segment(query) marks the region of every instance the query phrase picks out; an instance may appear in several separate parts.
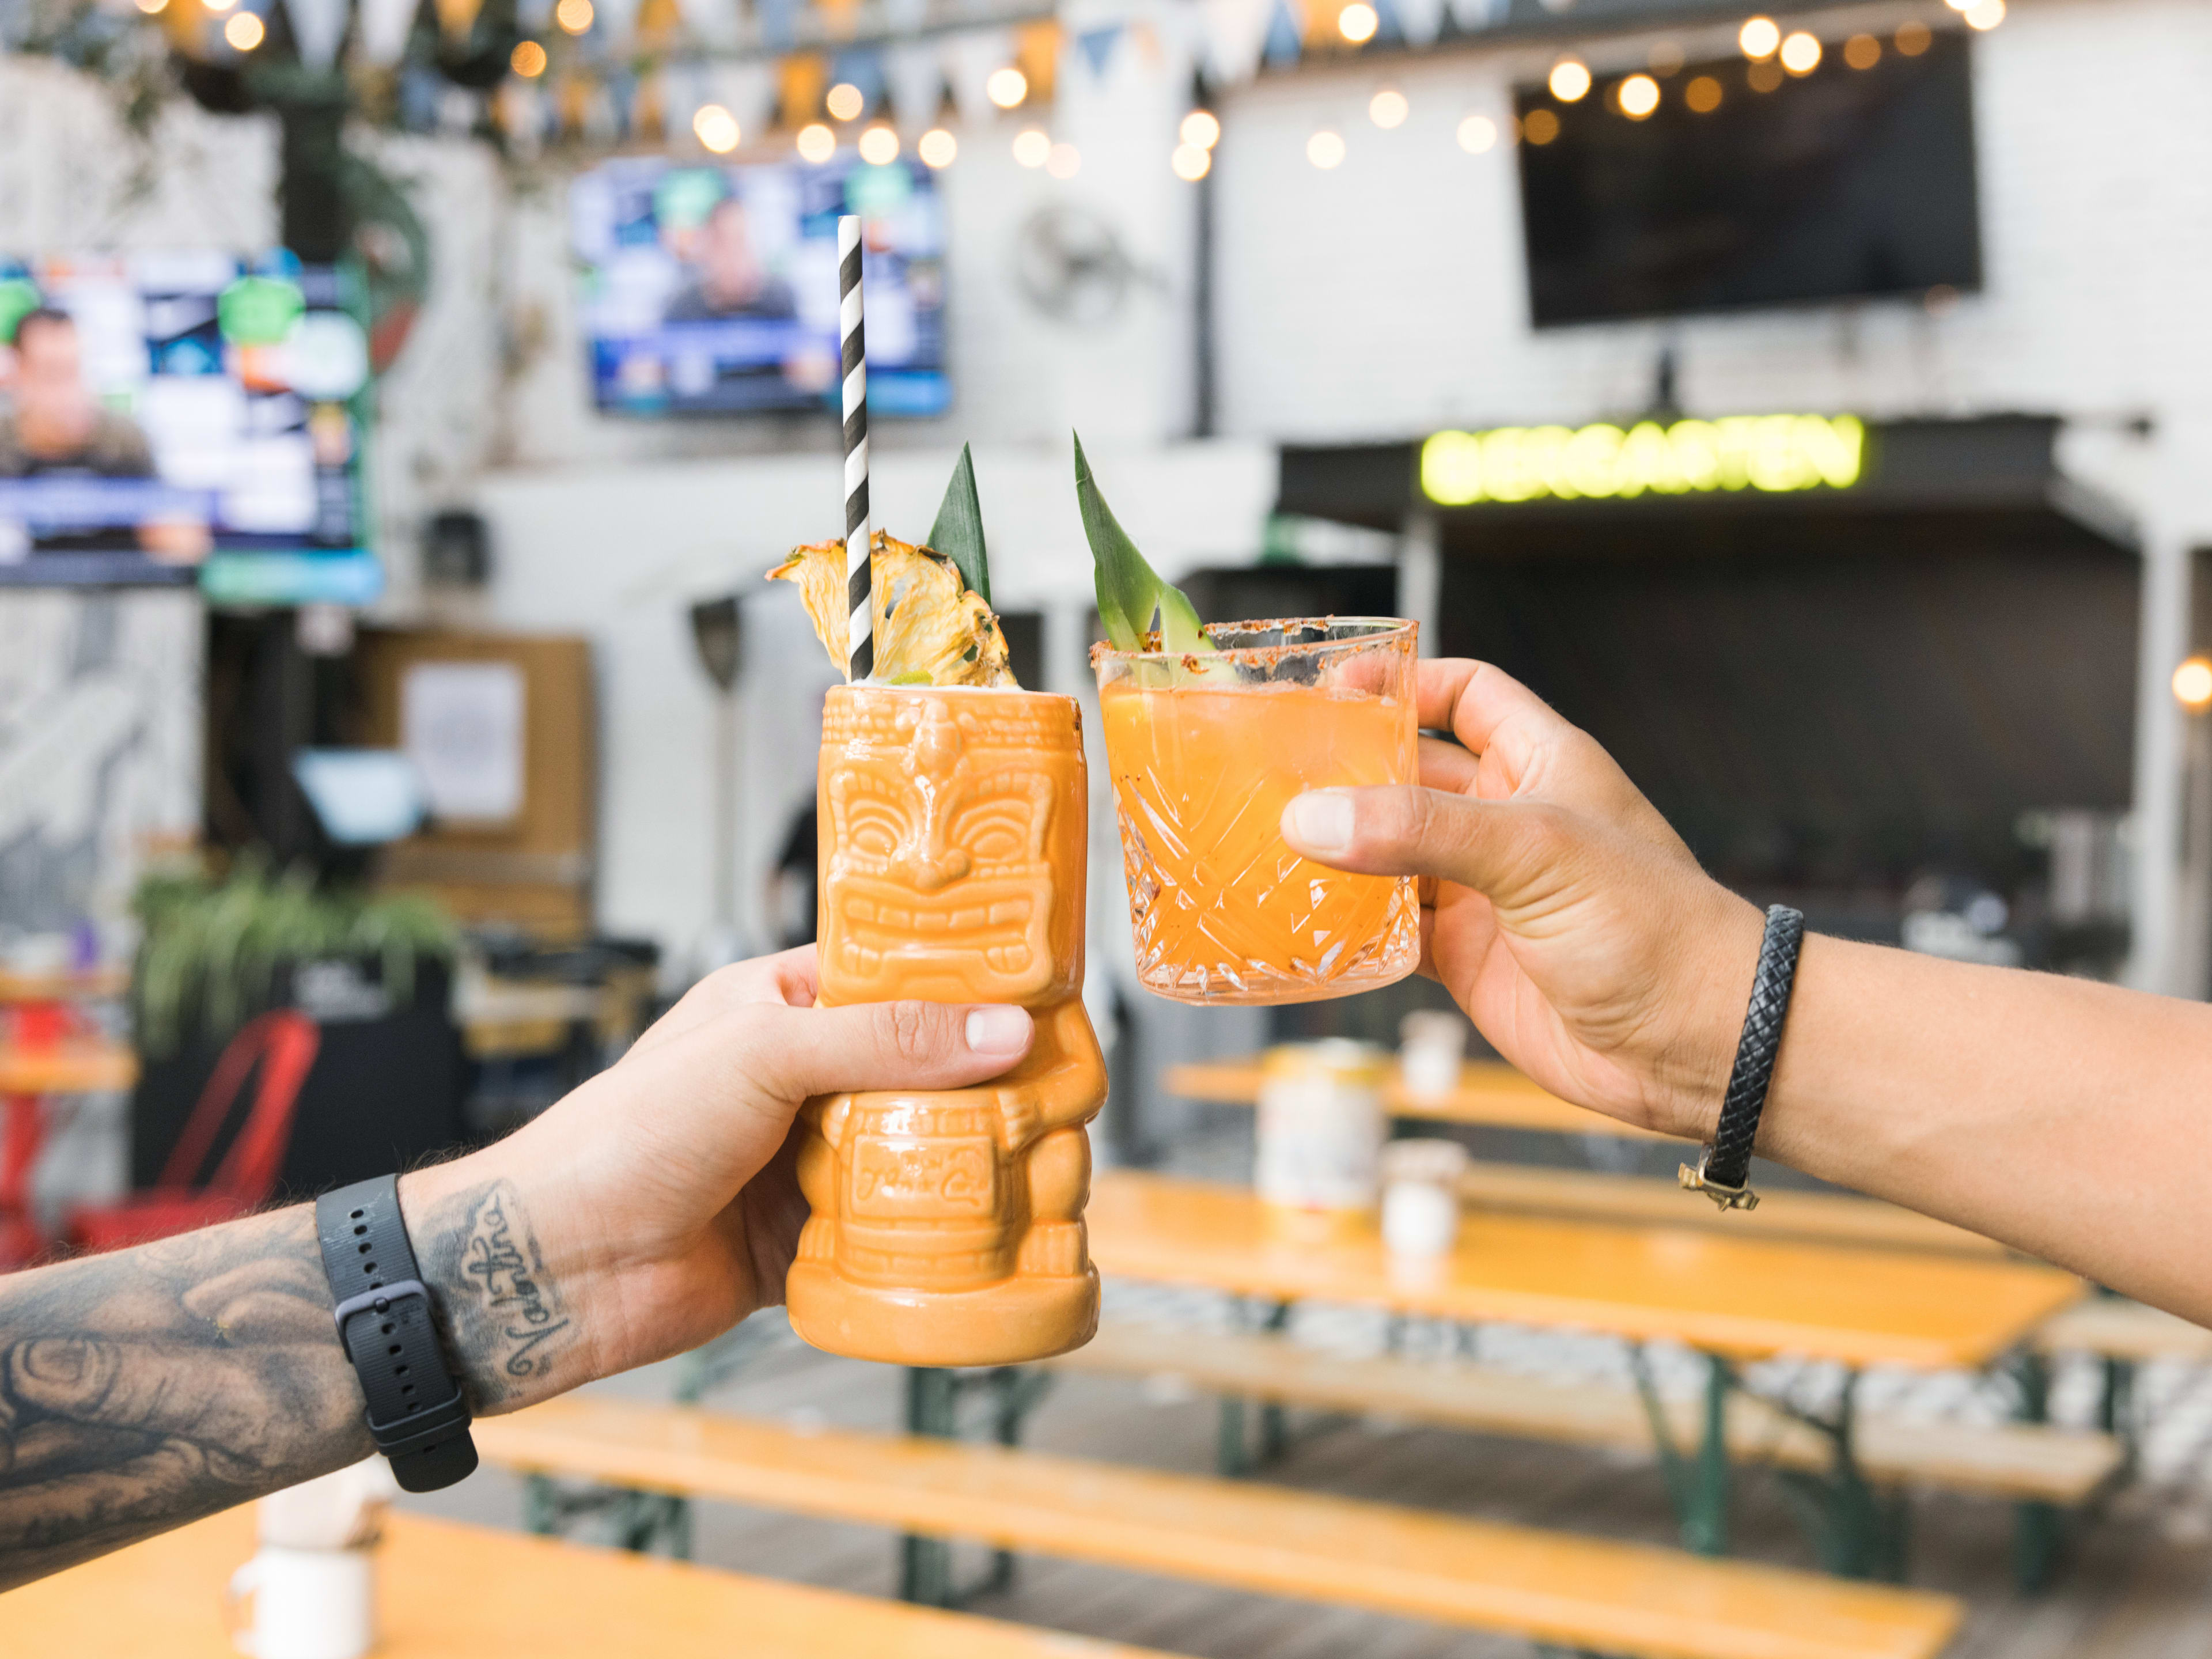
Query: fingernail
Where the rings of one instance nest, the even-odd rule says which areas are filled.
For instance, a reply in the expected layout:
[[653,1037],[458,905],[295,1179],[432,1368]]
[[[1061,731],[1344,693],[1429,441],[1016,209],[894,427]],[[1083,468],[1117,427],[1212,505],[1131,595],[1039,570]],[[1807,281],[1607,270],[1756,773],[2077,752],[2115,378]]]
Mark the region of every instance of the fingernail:
[[1024,1009],[1010,1006],[988,1006],[974,1009],[967,1018],[965,1030],[966,1042],[972,1051],[983,1055],[1012,1055],[1020,1053],[1026,1047],[1031,1030],[1030,1018]]
[[56,1384],[73,1384],[82,1379],[92,1361],[91,1343],[82,1339],[52,1338],[33,1340],[18,1350],[19,1361],[25,1376],[40,1382]]
[[1286,808],[1287,828],[1301,846],[1316,852],[1342,852],[1350,847],[1353,831],[1353,805],[1348,795],[1338,789],[1310,792],[1295,798]]

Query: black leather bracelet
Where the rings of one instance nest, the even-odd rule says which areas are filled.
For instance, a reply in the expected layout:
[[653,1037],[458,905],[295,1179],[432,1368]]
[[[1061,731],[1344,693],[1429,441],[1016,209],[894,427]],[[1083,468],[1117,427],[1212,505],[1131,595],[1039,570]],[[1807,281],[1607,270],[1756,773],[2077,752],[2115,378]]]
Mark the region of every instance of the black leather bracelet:
[[1804,918],[1800,911],[1777,904],[1767,910],[1761,948],[1749,1005],[1712,1142],[1703,1147],[1696,1166],[1682,1165],[1678,1173],[1683,1187],[1705,1192],[1723,1209],[1754,1209],[1759,1199],[1747,1185],[1752,1152],[1769,1088],[1790,1001],[1803,935]]
[[401,1489],[410,1492],[434,1491],[462,1480],[477,1467],[477,1455],[469,1431],[471,1414],[438,1340],[430,1293],[423,1284],[404,1225],[395,1176],[386,1176],[326,1194],[317,1201],[317,1224],[323,1262],[333,1296],[338,1337],[359,1377],[367,1401],[367,1423],[377,1449],[387,1457]]

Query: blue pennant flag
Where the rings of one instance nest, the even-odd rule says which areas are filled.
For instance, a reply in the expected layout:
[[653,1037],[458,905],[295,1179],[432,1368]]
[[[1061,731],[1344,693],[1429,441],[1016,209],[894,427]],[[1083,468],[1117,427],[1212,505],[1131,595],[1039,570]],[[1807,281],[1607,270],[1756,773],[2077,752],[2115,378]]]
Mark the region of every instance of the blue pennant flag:
[[1103,78],[1109,64],[1114,49],[1124,31],[1125,25],[1115,24],[1080,33],[1077,37],[1077,42],[1095,76]]
[[1285,0],[1276,0],[1263,49],[1263,56],[1267,62],[1279,65],[1295,64],[1301,55],[1302,40],[1297,21]]

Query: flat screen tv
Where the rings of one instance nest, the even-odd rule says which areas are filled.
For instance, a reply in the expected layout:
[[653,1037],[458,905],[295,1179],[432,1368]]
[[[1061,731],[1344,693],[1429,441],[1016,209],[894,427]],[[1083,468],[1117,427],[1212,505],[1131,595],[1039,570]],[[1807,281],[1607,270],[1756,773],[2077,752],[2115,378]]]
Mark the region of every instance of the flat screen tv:
[[285,252],[251,258],[215,252],[167,252],[124,256],[0,260],[0,586],[200,585],[211,599],[251,604],[366,603],[380,591],[381,571],[366,541],[360,474],[362,430],[356,400],[368,380],[368,338],[339,271],[304,267]]
[[1978,288],[1981,276],[1969,49],[1965,32],[1907,34],[1908,55],[1893,36],[1866,37],[1878,52],[1866,68],[1852,67],[1843,41],[1827,41],[1817,67],[1802,77],[1742,59],[1692,64],[1656,81],[1658,104],[1640,119],[1624,111],[1620,76],[1603,76],[1582,99],[1564,103],[1542,85],[1517,88],[1518,157],[1531,319],[1539,328],[1599,320]]
[[579,176],[570,189],[572,247],[582,273],[581,314],[595,404],[605,411],[636,416],[718,415],[832,407],[839,387],[836,219],[849,212],[863,218],[870,410],[877,415],[935,416],[951,404],[944,349],[944,223],[933,174],[917,161],[872,166],[842,153],[820,167],[798,162],[693,167],[641,157],[613,161]]

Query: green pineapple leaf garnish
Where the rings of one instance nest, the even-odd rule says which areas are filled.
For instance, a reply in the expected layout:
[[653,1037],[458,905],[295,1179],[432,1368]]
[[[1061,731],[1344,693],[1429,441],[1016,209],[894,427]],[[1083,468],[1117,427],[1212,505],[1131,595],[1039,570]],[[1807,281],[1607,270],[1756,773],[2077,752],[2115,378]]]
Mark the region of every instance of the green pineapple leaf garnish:
[[1123,651],[1142,651],[1157,612],[1163,650],[1189,654],[1211,651],[1194,609],[1180,589],[1159,578],[1116,520],[1095,483],[1078,434],[1074,444],[1076,485],[1081,520],[1094,559],[1095,588],[1101,621],[1113,646]]
[[969,447],[965,442],[925,545],[951,559],[968,588],[989,604],[990,592],[987,546]]

